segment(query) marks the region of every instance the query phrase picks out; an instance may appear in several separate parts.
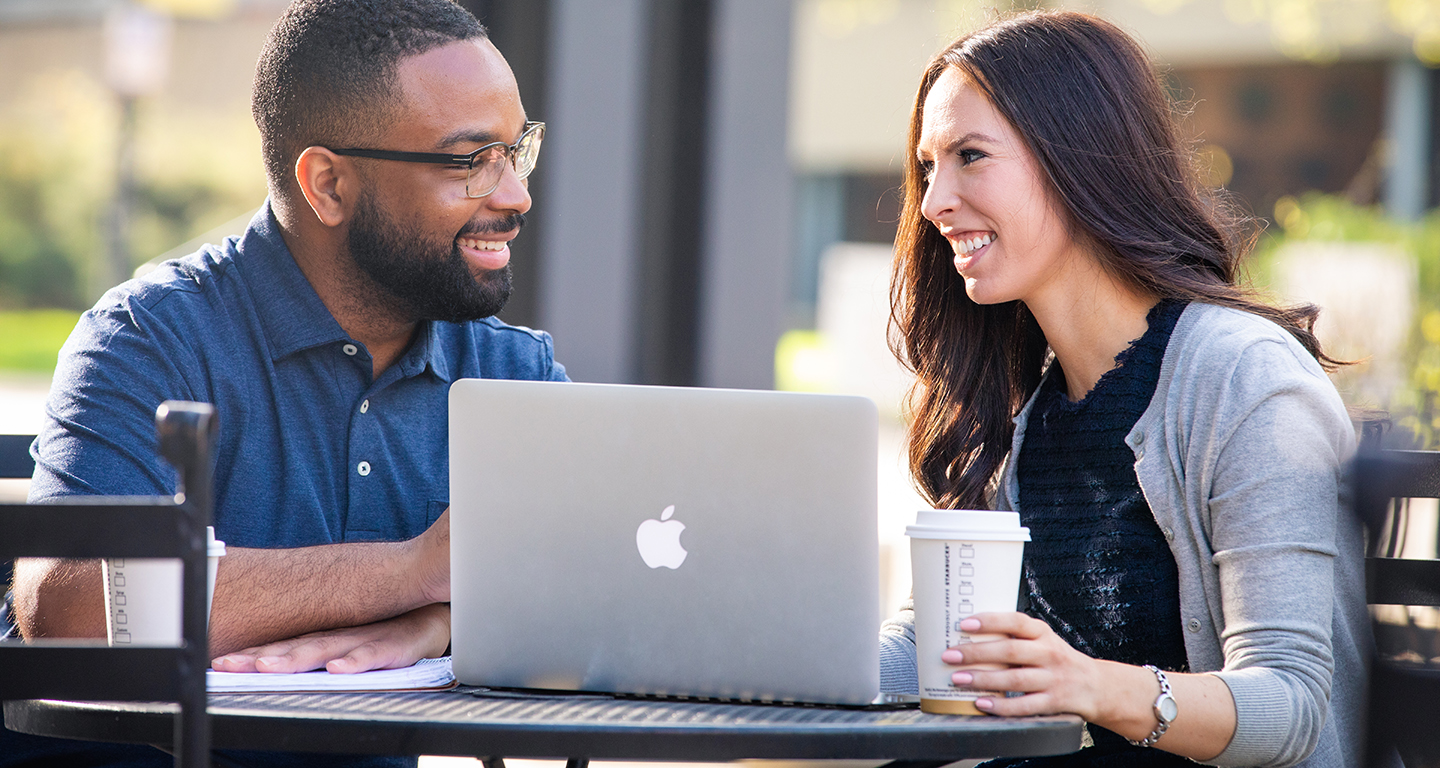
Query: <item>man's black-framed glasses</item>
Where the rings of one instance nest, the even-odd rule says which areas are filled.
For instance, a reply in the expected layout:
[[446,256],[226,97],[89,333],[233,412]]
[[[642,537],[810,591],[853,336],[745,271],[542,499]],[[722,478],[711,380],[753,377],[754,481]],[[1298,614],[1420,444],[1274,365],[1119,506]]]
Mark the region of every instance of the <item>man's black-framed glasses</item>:
[[518,178],[526,179],[534,169],[545,132],[545,123],[526,122],[522,135],[513,145],[500,141],[487,144],[467,154],[460,155],[353,148],[331,149],[334,154],[406,162],[462,166],[467,168],[466,194],[471,198],[481,198],[493,193],[500,183],[506,163],[512,165]]

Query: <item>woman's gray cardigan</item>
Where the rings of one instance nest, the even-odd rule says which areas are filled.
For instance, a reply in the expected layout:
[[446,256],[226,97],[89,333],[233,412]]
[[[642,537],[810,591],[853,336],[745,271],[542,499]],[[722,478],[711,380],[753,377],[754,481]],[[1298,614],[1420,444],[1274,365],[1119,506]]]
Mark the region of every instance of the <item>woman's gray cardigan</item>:
[[[1190,671],[1212,671],[1229,686],[1237,708],[1237,730],[1227,749],[1210,763],[1223,766],[1354,766],[1362,764],[1365,691],[1371,638],[1364,595],[1362,530],[1342,497],[1342,469],[1354,449],[1354,430],[1334,386],[1312,356],[1283,328],[1250,313],[1194,302],[1183,313],[1169,341],[1154,398],[1125,439],[1133,451],[1139,484],[1175,559],[1179,576],[1181,618]],[[914,691],[913,611],[905,610],[882,628],[882,689]],[[1007,459],[992,506],[1013,510],[1018,488],[1014,462]],[[1020,450],[1033,397],[1016,418],[1011,458]]]

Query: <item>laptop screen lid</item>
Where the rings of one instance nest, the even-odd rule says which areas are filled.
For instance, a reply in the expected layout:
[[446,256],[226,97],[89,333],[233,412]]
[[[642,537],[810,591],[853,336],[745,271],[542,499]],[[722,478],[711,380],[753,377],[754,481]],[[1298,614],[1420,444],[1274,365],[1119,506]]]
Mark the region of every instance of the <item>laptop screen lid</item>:
[[765,700],[864,704],[878,692],[877,418],[875,406],[866,398],[774,392],[470,379],[457,381],[450,390],[452,652],[456,676],[465,684]]

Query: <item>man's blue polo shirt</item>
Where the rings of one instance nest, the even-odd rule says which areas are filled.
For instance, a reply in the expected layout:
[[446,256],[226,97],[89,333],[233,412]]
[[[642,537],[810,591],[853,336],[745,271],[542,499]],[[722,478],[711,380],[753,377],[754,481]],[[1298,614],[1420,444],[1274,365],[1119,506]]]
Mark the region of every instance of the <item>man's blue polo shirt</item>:
[[[295,263],[267,204],[241,236],[164,265],[109,292],[82,318],[62,350],[47,406],[47,421],[32,451],[37,465],[29,496],[34,501],[69,495],[167,495],[175,492],[176,474],[158,455],[153,413],[162,401],[171,399],[213,402],[220,416],[214,473],[216,537],[233,546],[275,548],[347,542],[404,540],[422,533],[448,505],[448,387],[458,378],[567,380],[547,334],[488,319],[466,323],[422,322],[412,346],[376,379],[369,352],[339,326]],[[503,450],[505,435],[494,435],[496,450]],[[0,754],[11,745],[0,735]]]

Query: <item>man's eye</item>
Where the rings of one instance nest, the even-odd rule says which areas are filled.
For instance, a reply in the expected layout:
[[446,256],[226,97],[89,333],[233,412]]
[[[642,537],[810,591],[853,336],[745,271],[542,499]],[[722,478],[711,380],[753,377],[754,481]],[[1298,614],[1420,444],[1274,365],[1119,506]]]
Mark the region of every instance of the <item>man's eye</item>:
[[976,161],[985,157],[984,153],[973,149],[965,149],[958,152],[959,157],[966,166]]

